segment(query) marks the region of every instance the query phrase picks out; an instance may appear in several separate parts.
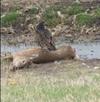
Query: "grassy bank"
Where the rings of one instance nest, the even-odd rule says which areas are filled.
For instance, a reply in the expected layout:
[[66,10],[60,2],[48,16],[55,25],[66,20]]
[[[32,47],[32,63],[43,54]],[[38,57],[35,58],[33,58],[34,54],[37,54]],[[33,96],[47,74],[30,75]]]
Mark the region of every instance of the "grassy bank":
[[[16,26],[17,22],[13,22],[16,21],[23,16],[27,16],[23,18],[25,19],[24,20],[25,22],[27,18],[29,18],[28,22],[30,20],[34,20],[31,18],[35,18],[35,20],[37,20],[36,18],[36,14],[37,16],[40,12],[42,13],[41,18],[46,22],[49,27],[55,27],[60,24],[62,23],[66,24],[66,22],[69,16],[70,17],[71,17],[75,15],[81,15],[82,12],[83,14],[82,16],[85,15],[85,17],[78,16],[77,18],[76,16],[76,20],[77,24],[76,25],[80,24],[81,23],[81,25],[81,26],[86,25],[88,26],[89,23],[93,24],[92,23],[96,24],[95,23],[96,18],[99,18],[100,16],[99,11],[100,13],[100,8],[99,6],[92,8],[94,9],[89,8],[85,8],[84,6],[81,5],[83,4],[73,3],[68,5],[64,4],[58,4],[48,5],[48,7],[43,8],[36,5],[32,5],[22,9],[18,9],[18,7],[15,8],[17,9],[14,8],[6,12],[6,11],[1,15],[2,17],[1,16],[2,22],[2,26],[10,26],[15,23]],[[63,23],[62,21],[58,13],[57,14],[58,10],[61,14],[62,16],[63,14]],[[94,22],[91,22],[91,17],[92,15],[92,20],[94,20]],[[77,19],[80,19],[82,19],[80,20],[77,22]],[[21,14],[20,16],[18,12],[22,13]],[[43,11],[40,10],[44,9],[43,10]],[[69,22],[72,23],[72,21]],[[87,16],[86,14],[87,11]],[[83,22],[82,24],[81,21]],[[22,23],[21,21],[20,23]],[[34,22],[33,23],[34,25]]]
[[[35,26],[37,23],[39,19],[44,20],[48,28],[50,29],[54,36],[59,36],[63,34],[63,35],[68,36],[66,35],[73,37],[70,39],[81,41],[93,41],[99,37],[95,35],[98,35],[100,28],[100,6],[97,2],[96,4],[94,3],[88,4],[90,3],[74,3],[76,2],[68,3],[63,3],[49,4],[45,5],[44,3],[42,4],[36,4],[32,3],[24,2],[24,6],[23,3],[17,3],[20,1],[15,1],[16,5],[17,6],[12,5],[13,3],[14,2],[9,2],[7,7],[4,6],[4,4],[2,4],[2,9],[4,8],[6,9],[2,10],[1,19],[1,25],[2,23],[1,32],[2,36],[5,36],[3,41],[6,41],[12,43],[19,42],[18,43],[27,41],[27,40],[31,42],[30,38],[34,37],[34,28],[32,32],[32,30],[30,30],[30,26]],[[3,2],[6,4],[7,1]],[[31,36],[29,37],[25,38],[27,37],[25,36]],[[14,42],[12,41],[13,38],[14,40]],[[10,35],[11,37],[12,35],[12,39],[9,38],[11,38]],[[14,38],[19,38],[17,39]],[[11,40],[7,40],[9,39]],[[44,7],[43,5],[44,4]],[[32,40],[33,42],[33,39]]]
[[[9,64],[6,66],[4,64],[2,68],[4,69],[6,68],[6,75],[5,73],[3,78],[2,76],[1,93],[1,98],[2,102],[67,102],[65,101],[72,102],[99,102],[100,100],[100,71],[99,69],[95,69],[93,68],[95,67],[91,66],[93,62],[89,65],[91,67],[85,66],[81,63],[83,62],[73,61],[63,61],[56,63],[52,63],[40,65],[33,65],[29,67],[31,68],[26,69],[18,70],[15,72],[9,72],[7,68],[9,67]],[[99,61],[96,65],[100,66]]]

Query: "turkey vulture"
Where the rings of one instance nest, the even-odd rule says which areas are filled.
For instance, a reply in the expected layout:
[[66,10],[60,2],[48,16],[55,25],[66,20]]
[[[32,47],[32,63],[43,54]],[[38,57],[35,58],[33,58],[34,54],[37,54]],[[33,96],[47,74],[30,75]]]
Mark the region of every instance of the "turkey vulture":
[[45,23],[42,21],[38,23],[35,28],[36,34],[36,39],[35,39],[37,43],[41,48],[45,48],[49,50],[49,51],[54,50],[56,50],[55,44],[53,39],[52,35],[49,30],[45,28]]

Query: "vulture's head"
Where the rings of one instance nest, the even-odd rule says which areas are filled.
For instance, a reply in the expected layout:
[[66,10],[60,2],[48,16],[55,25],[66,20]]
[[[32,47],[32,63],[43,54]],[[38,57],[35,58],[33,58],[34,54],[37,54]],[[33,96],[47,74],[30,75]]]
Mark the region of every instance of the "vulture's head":
[[46,25],[44,21],[40,21],[36,26],[36,29],[40,30],[44,30]]

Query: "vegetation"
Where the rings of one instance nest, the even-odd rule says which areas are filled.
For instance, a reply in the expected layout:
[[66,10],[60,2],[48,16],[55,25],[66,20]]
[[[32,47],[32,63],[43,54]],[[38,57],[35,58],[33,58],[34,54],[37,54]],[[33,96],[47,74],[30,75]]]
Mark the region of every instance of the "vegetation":
[[38,7],[33,5],[32,8],[31,7],[28,11],[28,13],[32,15],[33,14],[38,14],[39,12],[39,8]]
[[57,5],[53,5],[48,8],[50,8],[57,12],[57,11],[61,11],[62,14],[66,14],[67,12],[67,8],[69,7],[64,4],[59,4]]
[[29,85],[27,84],[24,86],[20,85],[22,86],[8,86],[5,88],[3,88],[3,95],[4,93],[7,94],[3,97],[2,98],[2,102],[12,102],[16,101],[17,102],[41,102],[39,101],[44,102],[54,102],[52,101],[64,102],[68,101],[73,102],[91,102],[91,101],[95,102],[99,102],[99,98],[100,96],[98,87],[96,87],[92,85],[91,86],[87,85],[71,85],[65,86],[67,85],[61,85],[57,84],[52,86],[51,84],[53,84],[52,82],[49,86],[49,83],[45,84],[47,85],[41,85],[41,82],[40,85],[34,86],[30,84]]
[[85,11],[85,9],[83,9],[83,7],[76,3],[72,4],[72,5],[68,7],[68,13],[67,11],[68,15],[75,15],[81,13]]
[[55,8],[49,7],[51,8],[47,8],[43,14],[43,18],[47,24],[48,26],[53,27],[57,25],[61,22],[61,20],[58,16],[57,13],[58,12],[53,9]]
[[94,15],[97,17],[100,17],[100,7],[97,7],[94,11]]
[[[3,71],[6,67],[5,76],[1,81],[2,82],[1,87],[1,101],[4,102],[67,102],[65,101],[72,102],[99,102],[100,98],[100,87],[99,89],[100,81],[100,71],[97,69],[93,69],[93,67],[87,68],[87,66],[82,66],[82,64],[76,61],[68,61],[64,62],[59,62],[62,64],[54,64],[53,62],[48,68],[48,64],[38,66],[38,68],[34,68],[31,66],[33,68],[29,69],[24,69],[11,73],[10,74],[6,66],[9,66],[9,62],[8,64],[4,64],[7,62],[3,62],[4,65],[2,65]],[[52,67],[49,67],[51,66],[52,64]],[[66,64],[67,62],[67,66]]]
[[80,26],[86,25],[89,26],[87,25],[92,25],[95,19],[94,17],[88,14],[80,13],[82,14],[77,15],[76,18],[76,24]]
[[[95,13],[91,16],[92,13],[86,13],[88,14],[83,13],[87,10],[83,8],[80,4],[74,3],[68,6],[64,4],[49,5],[49,7],[45,9],[42,15],[42,17],[49,27],[54,27],[62,22],[60,17],[58,16],[57,12],[60,11],[62,15],[63,14],[65,17],[63,21],[65,25],[67,23],[65,23],[66,21],[68,16],[71,17],[69,16],[77,15],[76,24],[83,26],[84,25],[90,25],[90,23],[94,23],[93,20],[94,22],[95,18],[100,17],[100,8],[98,7],[92,11]],[[20,15],[16,9],[11,10],[13,11],[8,12],[1,17],[2,21],[1,22],[2,26],[9,26],[16,22],[18,18],[19,16],[20,18]],[[40,8],[34,5],[30,8],[26,10],[28,11],[24,14],[24,12],[22,12],[24,16],[25,14],[27,18],[27,16],[29,17],[30,15],[30,19],[33,20],[34,20],[35,17],[34,16],[39,13]],[[20,13],[20,10],[19,11]],[[35,20],[36,22],[36,19]]]
[[16,21],[20,15],[20,13],[16,11],[14,12],[10,12],[6,14],[1,16],[1,22],[2,26],[12,25],[12,24],[16,22]]

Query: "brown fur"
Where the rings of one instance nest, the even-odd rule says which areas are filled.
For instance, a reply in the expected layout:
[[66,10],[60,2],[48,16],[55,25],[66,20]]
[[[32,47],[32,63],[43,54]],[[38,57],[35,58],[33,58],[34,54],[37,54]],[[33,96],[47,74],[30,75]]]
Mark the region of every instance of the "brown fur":
[[23,67],[29,63],[30,63],[31,59],[37,57],[40,50],[40,48],[31,48],[33,49],[29,49],[18,52],[14,53],[11,55],[10,55],[3,58],[14,62],[11,64],[13,64],[13,68],[11,69],[15,70],[14,69]]
[[75,49],[70,46],[64,46],[55,51],[52,51],[42,50],[39,52],[39,56],[33,59],[33,62],[36,63],[43,63],[52,62],[57,60],[68,59],[74,59],[76,55],[76,53]]
[[16,68],[24,67],[26,65],[31,62],[36,63],[43,63],[52,62],[57,60],[68,59],[74,59],[76,57],[76,53],[75,49],[70,46],[64,46],[62,47],[57,50],[53,51],[49,51],[44,49],[38,48],[34,48],[30,49],[15,53],[16,54],[13,54],[7,58],[12,58],[13,56],[13,67]]

